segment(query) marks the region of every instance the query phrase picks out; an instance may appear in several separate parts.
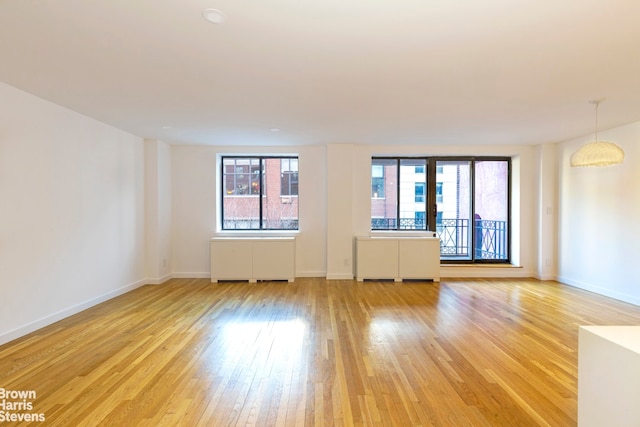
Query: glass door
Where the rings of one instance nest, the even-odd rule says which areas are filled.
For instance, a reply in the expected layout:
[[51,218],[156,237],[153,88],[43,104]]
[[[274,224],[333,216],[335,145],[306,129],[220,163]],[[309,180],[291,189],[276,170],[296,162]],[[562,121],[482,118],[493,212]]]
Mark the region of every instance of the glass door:
[[470,228],[472,224],[471,217],[472,213],[471,192],[471,160],[437,160],[436,165],[436,186],[435,190],[437,211],[436,220],[436,231],[441,240],[441,260],[471,260],[472,234]]

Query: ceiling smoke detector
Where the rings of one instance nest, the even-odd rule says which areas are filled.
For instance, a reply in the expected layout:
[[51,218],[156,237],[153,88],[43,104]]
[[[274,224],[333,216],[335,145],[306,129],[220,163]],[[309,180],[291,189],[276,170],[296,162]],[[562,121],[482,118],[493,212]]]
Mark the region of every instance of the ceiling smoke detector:
[[226,15],[222,12],[219,10],[211,8],[209,8],[204,10],[202,15],[205,20],[211,23],[216,24],[220,24],[224,23],[226,19]]

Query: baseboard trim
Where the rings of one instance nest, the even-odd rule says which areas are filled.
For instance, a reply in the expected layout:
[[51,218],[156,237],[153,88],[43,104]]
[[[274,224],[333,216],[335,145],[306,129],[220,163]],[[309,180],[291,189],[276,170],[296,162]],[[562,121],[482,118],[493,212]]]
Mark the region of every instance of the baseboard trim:
[[208,272],[174,272],[172,275],[173,278],[191,279],[192,278],[210,278],[212,273]]
[[354,279],[354,275],[352,274],[327,274],[326,277],[327,280],[352,280]]
[[326,277],[326,272],[324,271],[296,271],[295,277],[305,278]]
[[146,283],[150,285],[159,285],[173,278],[173,274],[168,274],[158,278],[148,278],[146,279]]
[[557,280],[561,283],[577,288],[621,301],[629,303],[640,307],[640,298],[615,291],[584,282],[575,280],[561,276],[559,276]]
[[440,277],[443,278],[530,278],[536,276],[532,272],[518,266],[506,265],[468,265],[442,264],[440,270]]
[[51,324],[78,313],[91,307],[131,291],[147,284],[147,280],[143,279],[132,283],[128,285],[109,292],[81,303],[28,323],[22,326],[6,332],[0,333],[0,345],[4,344],[26,335]]
[[553,275],[545,274],[547,275],[541,275],[537,274],[533,277],[535,278],[542,281],[558,281],[557,276]]

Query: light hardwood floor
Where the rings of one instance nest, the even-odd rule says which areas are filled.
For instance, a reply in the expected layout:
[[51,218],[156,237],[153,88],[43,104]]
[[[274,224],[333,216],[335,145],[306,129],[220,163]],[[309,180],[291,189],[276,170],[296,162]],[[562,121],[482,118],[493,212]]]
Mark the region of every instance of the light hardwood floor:
[[331,281],[316,278],[284,282],[210,284],[206,279],[174,279],[160,286],[145,286],[0,347],[0,387],[9,390],[36,390],[32,412],[45,414],[45,425],[172,426],[290,425],[481,426],[576,425],[577,410],[577,362],[578,326],[593,324],[640,324],[640,308],[553,282],[530,280],[444,280],[440,283],[414,283]]

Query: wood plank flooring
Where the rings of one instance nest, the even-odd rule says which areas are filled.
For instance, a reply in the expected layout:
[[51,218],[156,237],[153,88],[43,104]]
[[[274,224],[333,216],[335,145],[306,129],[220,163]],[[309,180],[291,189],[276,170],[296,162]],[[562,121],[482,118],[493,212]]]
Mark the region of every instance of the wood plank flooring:
[[441,283],[421,282],[408,283],[337,281],[309,278],[293,282],[211,283],[205,279],[174,279],[160,286],[145,286],[0,347],[0,389],[36,391],[31,412],[45,414],[45,425],[78,426],[432,426],[576,426],[578,325],[600,324],[640,324],[640,308],[556,283],[531,280],[445,280]]

